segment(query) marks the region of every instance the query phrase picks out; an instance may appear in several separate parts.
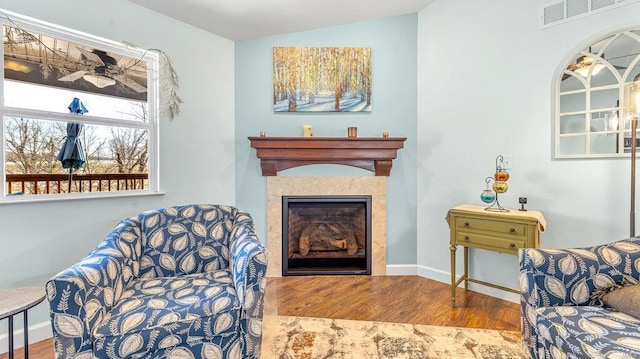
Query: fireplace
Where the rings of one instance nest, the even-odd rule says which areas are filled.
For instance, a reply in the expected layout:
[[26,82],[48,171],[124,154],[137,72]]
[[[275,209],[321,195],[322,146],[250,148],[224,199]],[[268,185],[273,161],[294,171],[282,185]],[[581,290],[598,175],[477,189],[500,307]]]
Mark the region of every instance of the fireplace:
[[371,275],[371,196],[348,195],[344,196],[320,195],[318,196],[282,196],[282,275],[356,274]]
[[354,177],[344,176],[333,177],[327,176],[267,176],[267,227],[268,277],[281,277],[283,273],[283,259],[287,258],[282,254],[283,244],[283,209],[283,196],[297,196],[304,197],[327,196],[335,197],[342,196],[371,196],[371,202],[371,257],[371,276],[386,276],[386,176],[358,176]]

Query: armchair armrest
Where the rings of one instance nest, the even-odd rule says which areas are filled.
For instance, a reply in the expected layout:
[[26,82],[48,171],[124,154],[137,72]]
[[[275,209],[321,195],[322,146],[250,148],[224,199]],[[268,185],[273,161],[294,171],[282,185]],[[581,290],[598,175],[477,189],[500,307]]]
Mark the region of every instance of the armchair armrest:
[[234,226],[230,234],[230,269],[242,310],[240,319],[243,333],[245,337],[245,343],[243,357],[259,357],[262,332],[261,333],[266,282],[267,262],[266,252],[255,233],[252,219],[247,212],[238,211],[234,222]]
[[94,327],[101,322],[105,315],[120,298],[131,280],[138,274],[141,249],[140,226],[137,218],[130,218],[123,221],[89,254],[78,263],[52,277],[46,284],[47,298],[49,302],[56,353],[56,357],[85,357],[77,355],[86,351],[90,355],[92,346],[92,335]]

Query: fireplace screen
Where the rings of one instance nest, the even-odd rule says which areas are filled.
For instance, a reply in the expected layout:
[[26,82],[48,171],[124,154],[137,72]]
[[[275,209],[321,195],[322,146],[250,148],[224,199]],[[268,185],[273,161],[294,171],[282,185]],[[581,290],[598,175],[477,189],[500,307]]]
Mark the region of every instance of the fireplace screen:
[[283,275],[353,274],[371,274],[371,196],[283,196],[283,252]]

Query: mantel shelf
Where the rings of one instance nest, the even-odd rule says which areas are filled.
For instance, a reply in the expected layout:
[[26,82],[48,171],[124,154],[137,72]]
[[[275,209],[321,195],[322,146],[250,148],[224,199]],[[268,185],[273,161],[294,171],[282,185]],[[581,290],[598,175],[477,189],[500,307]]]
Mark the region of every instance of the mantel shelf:
[[406,138],[366,138],[316,137],[247,137],[251,142],[251,147],[257,150],[257,156],[261,162],[262,176],[276,176],[278,171],[305,165],[318,164],[336,164],[352,166],[375,172],[375,176],[389,176],[393,161],[397,156],[397,150],[403,147]]

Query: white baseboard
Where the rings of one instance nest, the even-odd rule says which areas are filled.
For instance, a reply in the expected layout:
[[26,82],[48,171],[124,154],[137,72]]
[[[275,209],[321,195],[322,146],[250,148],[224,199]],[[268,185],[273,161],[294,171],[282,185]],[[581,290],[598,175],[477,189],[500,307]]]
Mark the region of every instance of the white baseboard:
[[[387,265],[387,275],[416,275],[438,281],[447,284],[451,284],[451,273],[442,270],[420,265]],[[494,288],[474,283],[469,283],[469,290],[514,303],[519,303],[520,299],[519,294],[508,292]]]
[[409,275],[417,275],[417,270],[416,265],[387,265],[386,268],[386,275],[390,276]]
[[[52,338],[52,333],[51,324],[48,320],[28,327],[28,335],[29,343],[33,344],[33,343],[47,339]],[[14,330],[14,350],[20,348],[24,347],[24,341],[23,328],[18,330]],[[0,354],[8,353],[8,333],[0,335]],[[20,319],[20,316],[14,318],[14,325],[16,318]]]

